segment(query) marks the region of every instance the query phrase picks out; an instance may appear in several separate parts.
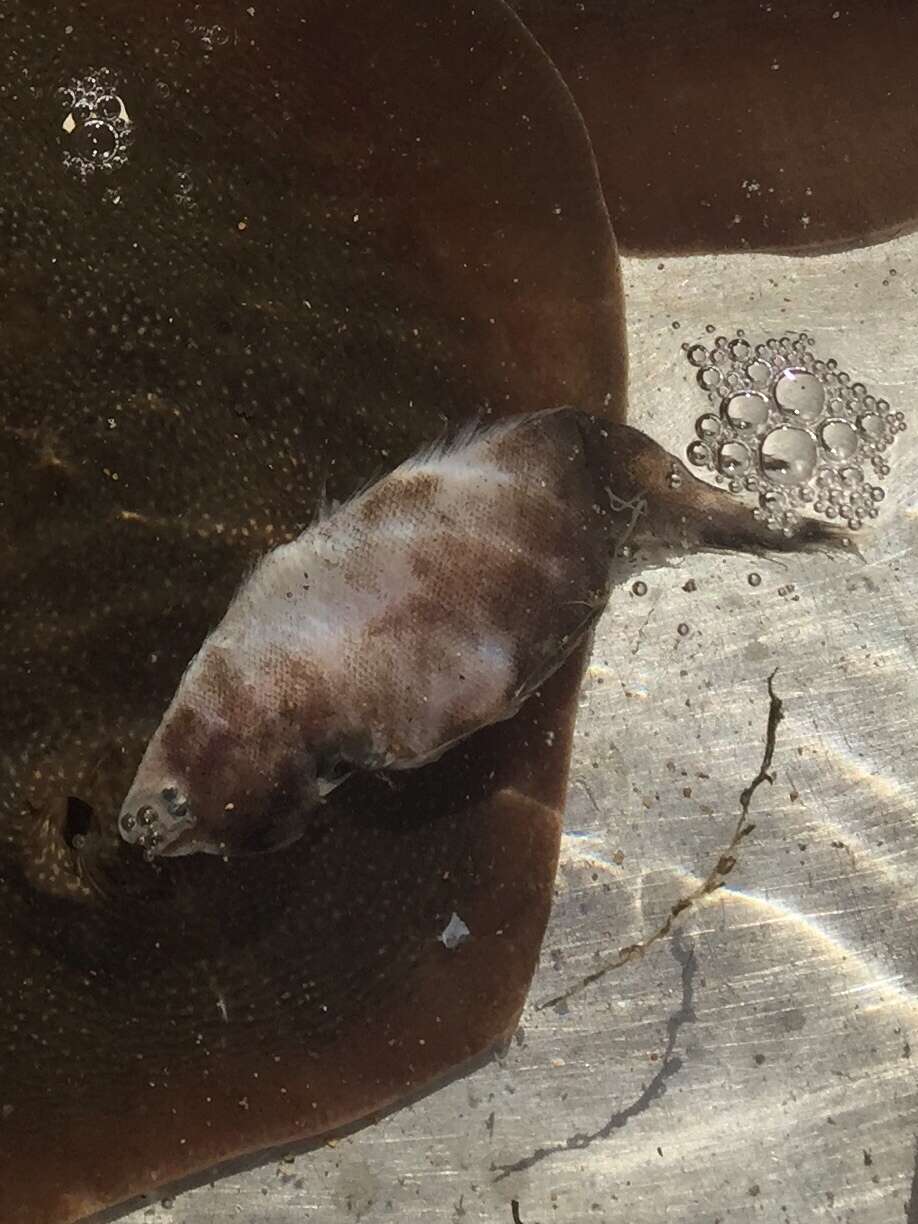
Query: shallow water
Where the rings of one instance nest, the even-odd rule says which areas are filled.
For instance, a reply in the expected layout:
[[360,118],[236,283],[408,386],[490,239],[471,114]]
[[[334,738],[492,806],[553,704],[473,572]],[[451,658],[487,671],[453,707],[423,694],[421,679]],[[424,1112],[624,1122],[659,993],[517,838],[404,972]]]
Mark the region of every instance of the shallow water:
[[[669,569],[635,569],[647,592],[619,588],[600,626],[579,714],[554,910],[521,1028],[503,1059],[335,1146],[187,1192],[172,1206],[125,1217],[196,1224],[235,1217],[272,1224],[302,1219],[510,1220],[513,1198],[523,1221],[832,1220],[879,1224],[902,1218],[911,1197],[918,1102],[912,1052],[918,1045],[918,961],[915,926],[918,899],[918,777],[915,766],[918,434],[912,429],[896,441],[882,516],[858,538],[863,558],[701,556]],[[909,413],[918,374],[918,240],[906,239],[860,252],[808,260],[741,256],[625,262],[634,419],[677,453],[688,444],[704,402],[680,348],[704,334],[705,325],[776,334],[789,327],[812,332],[819,347]],[[681,920],[678,937],[608,976],[561,1008],[539,1011],[539,1004],[579,980],[619,946],[647,938],[677,899],[709,873],[734,829],[740,793],[760,767],[768,709],[766,678],[774,668],[785,715],[776,735],[774,787],[760,787],[751,803],[756,829],[741,847],[727,886]]]
[[[9,154],[0,170],[0,338],[5,596],[0,892],[5,1095],[0,1097],[0,1195],[76,1189],[71,1214],[225,1153],[324,1128],[276,1102],[304,1085],[304,1029],[325,1050],[331,1106],[357,1081],[340,1117],[357,1116],[489,1044],[522,1002],[547,909],[557,838],[552,788],[563,766],[573,670],[518,727],[414,786],[413,827],[392,794],[360,789],[344,824],[272,864],[221,873],[182,865],[172,909],[136,875],[114,883],[115,908],[83,911],[92,881],[77,872],[84,833],[122,798],[138,754],[187,661],[252,558],[305,525],[323,483],[338,497],[475,404],[506,412],[567,402],[621,416],[624,368],[617,265],[584,127],[554,69],[500,6],[441,1],[459,21],[432,28],[426,3],[313,2],[305,34],[282,5],[238,11],[226,0],[148,15],[125,0],[97,0],[99,21],[78,21],[66,6],[16,4],[0,36],[0,114]],[[805,260],[743,255],[625,262],[631,421],[683,456],[710,406],[683,351],[719,332],[762,338],[800,330],[913,426],[891,447],[883,504],[854,556],[690,557],[666,570],[636,562],[602,620],[581,696],[552,920],[519,1030],[496,1060],[370,1128],[309,1153],[281,1150],[209,1185],[205,1178],[96,1220],[489,1220],[832,1219],[882,1224],[918,1209],[914,1177],[915,877],[916,436],[909,397],[918,373],[918,242],[904,239],[856,253]],[[682,914],[672,935],[559,1006],[544,1007],[626,944],[645,942],[721,860],[767,741],[769,674],[785,713],[773,739],[775,784],[759,786],[726,886]],[[803,242],[796,178],[774,228],[757,179],[733,177],[754,204],[738,242]],[[893,218],[878,205],[870,227],[819,195],[813,205],[814,241],[832,245],[905,224],[911,179]],[[451,1036],[387,1058],[391,1040],[363,1022],[381,997],[399,1037],[433,1021]],[[518,945],[492,955],[474,933],[499,922],[508,895],[522,916]],[[677,205],[680,248],[717,244],[697,202]],[[460,810],[505,768],[527,802]],[[325,981],[346,1038],[331,1059],[312,975]],[[27,1175],[12,1143],[28,1113],[45,1135]],[[598,147],[611,211],[643,188],[643,159],[615,200],[607,146]],[[382,994],[365,959],[340,967],[339,940],[372,956],[388,953]],[[351,904],[337,911],[324,862],[347,862]],[[675,232],[665,207],[635,240],[637,250]],[[436,966],[414,997],[400,986],[417,962]],[[779,434],[774,464],[811,462]],[[195,1106],[201,1107],[194,1160],[180,1149]],[[465,980],[445,954],[482,962]],[[285,1043],[281,1069],[266,1068],[272,1039]],[[813,387],[787,401],[806,420]],[[654,151],[666,177],[674,172],[662,136]],[[840,183],[827,156],[819,182]],[[757,407],[736,405],[739,430]]]

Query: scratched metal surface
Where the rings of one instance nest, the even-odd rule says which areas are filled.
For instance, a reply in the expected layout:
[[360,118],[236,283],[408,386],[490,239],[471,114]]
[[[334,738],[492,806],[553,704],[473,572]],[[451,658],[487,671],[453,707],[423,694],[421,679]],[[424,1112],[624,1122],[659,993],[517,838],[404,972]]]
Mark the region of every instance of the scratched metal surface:
[[[857,559],[693,557],[670,569],[633,569],[648,591],[618,590],[600,627],[583,695],[555,910],[522,1026],[505,1057],[333,1147],[282,1160],[140,1208],[124,1219],[199,1224],[234,1219],[275,1224],[306,1220],[511,1221],[511,1199],[525,1224],[598,1220],[643,1224],[672,1221],[854,1221],[866,1224],[918,1219],[918,1184],[913,1191],[918,1108],[914,1061],[918,1056],[918,775],[916,722],[918,421],[911,412],[918,379],[918,239],[807,261],[745,256],[627,263],[634,422],[682,452],[704,403],[679,346],[702,336],[708,322],[763,338],[794,327],[812,332],[820,350],[910,415],[911,429],[896,442],[883,512]],[[768,709],[766,677],[777,666],[775,685],[786,709],[774,746],[775,783],[753,797],[754,834],[742,844],[727,887],[682,917],[676,935],[559,1008],[536,1009],[622,945],[646,938],[676,900],[710,871],[735,826],[739,794],[761,763]]]

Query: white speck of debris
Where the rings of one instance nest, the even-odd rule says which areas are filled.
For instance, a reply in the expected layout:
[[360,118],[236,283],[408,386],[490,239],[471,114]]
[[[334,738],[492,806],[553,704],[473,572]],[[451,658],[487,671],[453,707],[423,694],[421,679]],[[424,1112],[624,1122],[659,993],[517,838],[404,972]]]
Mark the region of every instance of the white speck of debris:
[[70,134],[75,130],[77,125],[72,113],[68,113],[68,114],[62,123],[62,128],[66,133]]
[[811,218],[808,214],[802,214],[800,219],[803,226],[805,228],[809,226]]
[[447,925],[442,932],[439,938],[448,950],[453,950],[471,937],[470,929],[466,924],[454,911]]

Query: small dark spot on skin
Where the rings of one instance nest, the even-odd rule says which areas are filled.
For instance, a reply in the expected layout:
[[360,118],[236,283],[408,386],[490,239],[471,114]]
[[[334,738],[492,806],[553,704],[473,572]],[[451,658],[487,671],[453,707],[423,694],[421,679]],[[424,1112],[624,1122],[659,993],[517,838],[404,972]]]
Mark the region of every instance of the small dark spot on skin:
[[757,1197],[760,1193],[760,1187],[758,1184],[754,1184],[749,1187],[748,1194],[752,1197]]
[[863,1158],[865,1167],[871,1167],[873,1164],[873,1159],[872,1155],[870,1151],[864,1148],[863,1154]]
[[756,1053],[754,1056],[754,1061],[757,1066],[761,1066],[765,1063],[766,1059],[765,1055],[761,1053]]

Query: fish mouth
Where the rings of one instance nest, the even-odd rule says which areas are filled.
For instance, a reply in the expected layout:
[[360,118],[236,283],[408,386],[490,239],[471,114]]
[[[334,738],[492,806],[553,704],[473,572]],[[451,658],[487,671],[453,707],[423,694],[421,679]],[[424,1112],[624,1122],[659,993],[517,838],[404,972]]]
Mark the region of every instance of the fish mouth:
[[117,821],[119,835],[127,844],[140,846],[148,859],[169,852],[174,843],[195,824],[195,818],[188,800],[176,785],[167,785],[158,791],[130,794],[125,801]]

